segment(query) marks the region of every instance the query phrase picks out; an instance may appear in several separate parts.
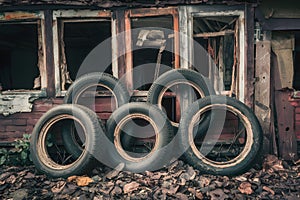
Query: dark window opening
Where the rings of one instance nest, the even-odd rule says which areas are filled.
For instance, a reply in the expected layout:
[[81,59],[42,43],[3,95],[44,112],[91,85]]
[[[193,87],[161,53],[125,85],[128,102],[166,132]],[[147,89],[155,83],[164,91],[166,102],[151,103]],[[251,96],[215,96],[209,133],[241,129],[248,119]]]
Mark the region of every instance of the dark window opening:
[[294,76],[293,85],[294,89],[299,91],[300,89],[300,31],[296,31],[298,32],[295,32],[295,41],[294,58]]
[[135,18],[131,19],[131,29],[139,29],[132,31],[132,39],[133,61],[133,85],[134,89],[143,90],[149,90],[153,81],[161,74],[171,68],[174,68],[173,64],[174,60],[174,41],[173,20],[172,16],[161,16],[157,17],[153,17]]
[[232,81],[232,76],[233,66],[237,64],[237,56],[239,55],[234,55],[235,50],[237,50],[236,45],[237,45],[235,32],[237,28],[237,21],[238,17],[234,16],[221,16],[219,17],[195,17],[193,20],[193,29],[194,39],[197,44],[198,45],[194,45],[194,66],[195,70],[199,72],[205,76],[211,79],[214,83],[215,89],[219,90],[221,89],[227,91],[231,89]]
[[0,82],[3,90],[13,90],[24,89],[29,90],[33,89],[34,85],[34,79],[39,76],[38,59],[38,27],[37,23],[31,23],[4,23],[0,24]]
[[[81,65],[84,60],[94,48],[102,42],[111,37],[111,24],[110,20],[96,21],[82,21],[78,22],[78,20],[74,22],[70,21],[63,21],[63,33],[64,49],[64,53],[62,48],[61,47],[60,62],[64,59],[64,54],[67,67],[67,71],[68,71],[71,79],[74,80],[76,79],[77,73]],[[107,62],[103,62],[102,63],[100,59],[97,63],[97,66],[91,66],[91,72],[96,71],[100,72],[104,72],[112,74],[112,66],[110,61],[108,67],[103,64]],[[107,42],[108,46],[109,45],[104,53],[106,55],[99,55],[99,60],[102,56],[111,61],[112,59],[111,48],[111,43]]]

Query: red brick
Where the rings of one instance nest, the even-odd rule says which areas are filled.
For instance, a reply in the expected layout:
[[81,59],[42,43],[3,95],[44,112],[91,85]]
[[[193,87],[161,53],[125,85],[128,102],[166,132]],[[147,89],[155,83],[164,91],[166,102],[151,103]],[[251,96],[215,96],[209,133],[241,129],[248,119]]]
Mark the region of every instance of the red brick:
[[39,119],[28,119],[27,122],[28,127],[29,125],[33,125],[34,126],[37,122]]
[[1,125],[0,128],[0,132],[7,130],[6,129],[6,127]]
[[6,131],[10,131],[15,132],[20,131],[24,133],[26,132],[26,126],[6,126]]
[[27,134],[30,133],[32,133],[33,127],[34,126],[27,126],[25,130]]
[[53,104],[38,104],[33,106],[33,111],[41,111],[45,112],[49,110],[53,107]]
[[106,120],[110,117],[111,113],[97,113],[98,117],[101,119]]
[[18,126],[22,126],[27,124],[27,120],[25,119],[15,119],[14,121],[13,119],[13,124]]
[[297,138],[297,140],[300,140],[300,130],[296,131],[295,130],[295,134]]
[[4,126],[11,125],[13,124],[13,120],[11,119],[0,119],[0,126]]
[[20,135],[23,135],[19,132],[9,132],[5,131],[7,132],[0,132],[0,140],[3,142],[10,141],[14,141],[15,139],[20,137]]
[[54,104],[58,105],[63,104],[63,98],[54,98],[56,99],[52,99],[53,104]]

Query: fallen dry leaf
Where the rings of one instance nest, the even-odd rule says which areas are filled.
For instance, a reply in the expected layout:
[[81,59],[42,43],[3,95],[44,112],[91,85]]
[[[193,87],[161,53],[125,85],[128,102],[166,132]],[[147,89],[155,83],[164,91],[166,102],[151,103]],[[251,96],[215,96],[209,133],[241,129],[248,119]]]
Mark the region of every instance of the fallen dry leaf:
[[16,181],[16,176],[14,175],[12,175],[6,179],[6,183],[14,184]]
[[86,176],[71,176],[69,177],[68,177],[67,181],[70,182],[75,181],[78,187],[79,186],[86,186],[93,182],[94,182],[93,179],[90,178]]
[[116,186],[115,186],[113,190],[112,189],[111,193],[113,196],[115,195],[118,195],[122,193],[122,189],[120,187]]
[[253,191],[251,187],[251,184],[248,182],[243,182],[239,185],[238,189],[241,193],[250,195],[251,193],[252,195]]
[[67,178],[67,182],[71,182],[75,180],[76,180],[77,176],[73,175],[75,176],[71,176]]
[[214,190],[210,192],[209,193],[210,198],[211,196],[211,200],[223,200],[228,198],[228,195],[224,193],[222,189],[218,189]]
[[196,190],[193,188],[188,188],[188,191],[193,194],[196,198],[202,200],[204,198],[202,193],[200,191]]
[[282,164],[282,160],[280,160],[274,155],[267,155],[265,159],[265,161],[263,165],[263,170],[265,171],[269,171],[267,172],[272,173],[274,172],[269,170],[272,169],[276,171],[280,171],[285,170]]
[[263,190],[264,190],[272,194],[273,195],[275,195],[275,192],[270,188],[266,186],[263,186]]
[[199,184],[201,188],[205,187],[209,185],[211,181],[209,178],[204,177],[200,177],[199,182]]
[[171,186],[169,190],[168,189],[167,194],[172,195],[173,195],[178,191],[179,187],[180,186]]
[[182,193],[178,193],[175,195],[177,199],[184,200],[188,200],[188,196]]
[[125,194],[129,193],[133,191],[137,190],[140,185],[140,184],[134,181],[134,182],[129,183],[125,185],[124,184],[123,190]]
[[90,185],[88,184],[93,182],[93,180],[91,178],[87,177],[77,177],[76,182],[78,186],[85,186]]
[[111,179],[117,176],[118,176],[118,175],[123,168],[124,168],[125,164],[124,163],[120,163],[116,168],[111,171],[107,173],[106,178]]
[[64,181],[58,181],[51,189],[51,190],[53,193],[57,193],[61,192],[66,184],[66,182]]

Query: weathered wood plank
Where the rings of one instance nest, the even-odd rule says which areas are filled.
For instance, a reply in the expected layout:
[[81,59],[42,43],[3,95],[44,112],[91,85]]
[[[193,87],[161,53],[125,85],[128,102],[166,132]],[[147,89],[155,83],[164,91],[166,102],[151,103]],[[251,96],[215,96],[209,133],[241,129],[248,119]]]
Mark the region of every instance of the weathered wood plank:
[[267,40],[265,41],[257,41],[256,46],[256,67],[255,74],[256,78],[255,89],[255,104],[254,109],[255,113],[259,120],[262,126],[265,138],[264,145],[264,152],[273,152],[271,144],[273,140],[274,135],[270,132],[271,120],[271,114],[270,103],[271,93],[270,95],[271,87],[270,85],[271,81],[270,73],[271,67],[271,42]]

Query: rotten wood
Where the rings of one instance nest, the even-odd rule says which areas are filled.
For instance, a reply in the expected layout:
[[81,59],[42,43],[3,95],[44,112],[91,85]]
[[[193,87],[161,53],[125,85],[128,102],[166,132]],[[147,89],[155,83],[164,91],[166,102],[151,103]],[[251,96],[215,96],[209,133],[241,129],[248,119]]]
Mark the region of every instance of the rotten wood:
[[173,9],[173,15],[172,13],[173,18],[173,22],[174,36],[174,55],[175,53],[174,67],[175,69],[180,68],[180,45],[179,30],[179,16],[178,11],[177,9]]
[[245,69],[247,73],[246,77],[246,82],[244,86],[245,90],[245,104],[251,108],[254,109],[254,96],[255,70],[255,66],[254,51],[255,53],[254,44],[254,23],[255,25],[254,18],[254,12],[255,14],[254,7],[251,5],[245,5],[245,37],[246,35],[245,42],[245,50],[246,54],[244,58],[245,65],[246,65]]
[[233,62],[232,71],[231,84],[229,96],[231,97],[234,92],[235,92],[236,88],[236,70],[237,72],[236,67],[237,69],[238,56],[237,52],[239,48],[238,37],[238,23],[236,23],[235,26],[234,41],[234,45]]
[[139,9],[133,9],[129,11],[130,13],[130,17],[149,17],[161,15],[173,15],[177,14],[177,10],[174,8],[141,8]]
[[133,87],[133,64],[132,45],[132,41],[131,26],[130,11],[126,10],[128,11],[125,11],[125,48],[126,50],[125,55],[126,61],[125,59],[126,66],[123,67],[125,67],[126,75],[126,83],[128,91],[132,91]]
[[193,37],[203,37],[201,38],[214,37],[223,36],[233,34],[236,32],[233,30],[223,30],[225,31],[213,32],[208,32],[204,33],[194,34]]
[[113,20],[117,21],[116,22],[116,26],[117,46],[114,46],[114,48],[117,48],[116,53],[117,51],[117,55],[116,55],[118,62],[117,60],[118,66],[118,77],[121,78],[124,74],[125,76],[125,67],[126,65],[125,60],[126,60],[124,51],[125,47],[125,37],[124,33],[125,29],[125,23],[124,19],[125,11],[123,10],[118,10],[113,13]]

